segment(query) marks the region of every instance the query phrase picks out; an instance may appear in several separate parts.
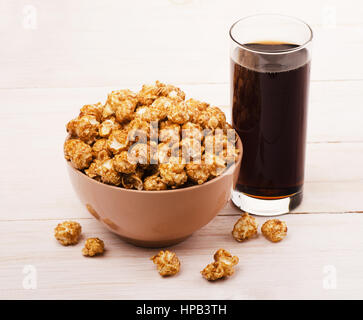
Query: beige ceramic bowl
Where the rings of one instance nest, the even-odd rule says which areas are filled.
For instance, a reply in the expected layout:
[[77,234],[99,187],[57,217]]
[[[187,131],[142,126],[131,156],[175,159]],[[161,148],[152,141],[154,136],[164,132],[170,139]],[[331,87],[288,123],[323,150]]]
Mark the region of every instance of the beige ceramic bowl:
[[242,157],[242,143],[238,138],[237,146],[239,150],[239,156],[235,164],[230,167],[224,174],[203,184],[180,189],[161,191],[146,191],[130,190],[101,183],[87,176],[73,167],[68,160],[67,165],[70,178],[74,188],[80,200],[91,214],[113,232],[117,234],[123,239],[138,246],[151,247],[162,247],[172,245],[182,241],[212,220],[225,205],[230,197],[232,189],[236,184]]

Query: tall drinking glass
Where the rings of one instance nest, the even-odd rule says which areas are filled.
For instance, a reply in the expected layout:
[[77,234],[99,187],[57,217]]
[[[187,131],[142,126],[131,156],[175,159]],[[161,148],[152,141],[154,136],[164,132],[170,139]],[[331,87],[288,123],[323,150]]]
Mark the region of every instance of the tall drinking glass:
[[308,97],[310,74],[312,30],[306,23],[292,17],[277,15],[256,15],[241,19],[232,25],[230,30],[231,46],[231,88],[232,122],[242,141],[244,148],[242,164],[237,185],[232,196],[233,203],[243,210],[253,214],[271,216],[287,213],[301,203],[303,193]]

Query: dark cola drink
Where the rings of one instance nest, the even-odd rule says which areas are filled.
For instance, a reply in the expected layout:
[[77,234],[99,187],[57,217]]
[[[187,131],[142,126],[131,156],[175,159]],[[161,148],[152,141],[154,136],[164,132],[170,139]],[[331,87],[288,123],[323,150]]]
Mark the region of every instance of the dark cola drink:
[[[310,71],[310,60],[308,51],[295,44],[276,42],[260,42],[256,43],[246,43],[241,48],[237,47],[231,55],[232,115],[232,122],[242,141],[244,149],[242,164],[236,190],[254,198],[263,199],[279,199],[301,193],[304,182],[304,173],[307,115],[308,95]],[[295,200],[294,207],[301,201],[301,195]]]

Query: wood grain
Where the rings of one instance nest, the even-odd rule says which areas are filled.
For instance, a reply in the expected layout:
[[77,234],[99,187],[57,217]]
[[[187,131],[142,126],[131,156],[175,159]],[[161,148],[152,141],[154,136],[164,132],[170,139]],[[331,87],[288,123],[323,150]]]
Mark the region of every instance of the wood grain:
[[[363,52],[363,5],[355,0],[337,1],[310,0],[299,2],[257,0],[253,2],[210,0],[64,1],[60,4],[43,0],[0,1],[0,32],[3,44],[0,56],[0,151],[0,299],[251,299],[361,299],[363,290],[361,225],[363,221],[363,135],[362,125],[363,67],[361,60]],[[182,262],[181,274],[169,279],[161,279],[149,258],[156,250],[138,248],[125,243],[93,219],[81,205],[72,189],[65,170],[62,147],[65,136],[65,123],[75,116],[81,105],[105,100],[108,91],[123,88],[139,89],[140,85],[157,79],[179,85],[188,95],[222,107],[229,119],[229,26],[242,16],[268,12],[277,12],[299,17],[312,25],[314,36],[305,186],[303,203],[292,214],[284,216],[289,228],[287,239],[274,245],[261,236],[245,243],[237,243],[231,238],[230,231],[240,211],[229,202],[213,221],[184,242],[174,247]],[[53,229],[58,221],[74,218],[81,223],[84,231],[83,240],[88,236],[98,236],[105,240],[107,251],[103,257],[85,258],[81,255],[82,243],[65,249],[53,239]],[[198,273],[212,258],[212,254],[222,246],[240,257],[240,263],[233,278],[209,284]],[[24,265],[35,265],[38,277],[37,290],[25,290],[22,285]],[[324,289],[324,266],[334,266],[337,276],[337,288],[330,290]],[[35,25],[29,29],[29,10],[35,10]]]
[[[362,10],[355,0],[341,2],[334,0],[327,4],[323,1],[287,2],[283,0],[273,1],[259,0],[249,4],[241,1],[205,0],[109,1],[63,1],[61,6],[51,2],[35,0],[28,2],[18,0],[2,6],[0,13],[0,30],[4,44],[0,61],[1,74],[0,79],[0,88],[39,87],[110,86],[118,86],[121,81],[137,84],[141,81],[151,81],[158,78],[168,81],[177,81],[185,83],[227,83],[229,79],[229,39],[228,32],[231,25],[242,16],[264,12],[277,12],[300,17],[312,25],[315,37],[312,79],[319,80],[363,79],[363,65],[359,62],[363,53]],[[36,11],[37,21],[35,29],[28,29],[23,26],[27,18],[23,11],[25,5],[32,5]]]
[[[262,235],[243,243],[238,243],[232,238],[230,232],[237,217],[218,217],[183,243],[171,248],[177,253],[182,263],[181,272],[175,277],[164,279],[159,276],[154,265],[149,258],[159,250],[138,248],[127,244],[106,230],[94,219],[81,220],[85,238],[89,236],[97,236],[104,239],[107,251],[104,256],[93,258],[86,258],[81,255],[82,243],[72,247],[64,247],[57,243],[52,235],[56,221],[34,221],[0,222],[0,299],[20,298],[33,299],[45,298],[50,299],[108,299],[224,299],[309,299],[362,298],[363,278],[361,271],[363,264],[361,257],[355,253],[363,250],[363,243],[360,226],[363,222],[363,214],[339,214],[335,215],[317,214],[315,215],[288,215],[283,218],[288,224],[288,236],[281,243],[270,243]],[[198,273],[207,264],[211,262],[213,253],[219,248],[225,248],[241,258],[235,274],[231,278],[210,284]],[[37,271],[38,285],[36,290],[25,290],[22,286],[24,276],[22,272],[24,265],[34,265]],[[337,287],[331,290],[324,289],[324,267],[330,265],[336,267]],[[258,218],[259,224],[263,223],[264,219]]]

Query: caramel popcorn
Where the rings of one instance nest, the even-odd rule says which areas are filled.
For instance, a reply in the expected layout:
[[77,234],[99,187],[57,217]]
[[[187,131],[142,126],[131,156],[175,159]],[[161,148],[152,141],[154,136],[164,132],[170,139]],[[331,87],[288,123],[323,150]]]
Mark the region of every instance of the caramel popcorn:
[[278,242],[285,238],[287,234],[287,226],[285,222],[278,219],[272,219],[267,221],[262,225],[261,230],[264,236],[269,240],[273,242]]
[[121,178],[120,174],[116,170],[114,166],[114,162],[113,159],[107,159],[105,160],[104,160],[99,163],[98,164],[96,168],[96,172],[100,177],[102,182],[106,183],[107,184],[116,185],[116,186],[121,184]]
[[94,116],[99,123],[102,119],[103,106],[99,101],[99,103],[88,105],[84,105],[80,110],[80,116],[87,115]]
[[229,276],[233,275],[234,271],[234,266],[238,264],[239,260],[237,256],[233,256],[227,251],[223,249],[219,249],[214,256],[214,262],[206,266],[201,272],[202,276],[207,280],[212,281]]
[[202,157],[202,161],[208,165],[210,170],[210,174],[215,177],[216,177],[222,174],[226,168],[227,167],[225,162],[223,158],[217,155],[209,153],[205,153]]
[[169,120],[160,123],[159,139],[163,142],[173,144],[179,142],[180,139],[181,129],[180,125],[174,123]]
[[248,214],[249,213],[243,213],[239,219],[237,221],[234,226],[232,233],[234,239],[240,242],[252,237],[256,235],[258,231],[258,225],[256,219]]
[[72,221],[65,221],[63,222],[58,224],[56,228],[54,230],[54,235],[57,240],[63,245],[65,246],[77,244],[79,240],[79,238],[81,234],[82,229],[80,224],[76,222]]
[[221,110],[216,107],[208,107],[204,110],[203,110],[198,118],[198,123],[204,128],[212,129],[213,130],[217,128],[222,128],[225,126],[226,120],[225,115]]
[[64,145],[64,154],[66,159],[71,161],[72,163],[76,168],[81,170],[88,167],[92,161],[92,148],[88,145],[82,141],[78,139],[67,139]]
[[136,93],[128,89],[112,91],[107,97],[105,104],[99,103],[83,105],[78,116],[67,124],[68,139],[64,145],[64,157],[72,162],[73,166],[95,180],[112,185],[140,190],[163,190],[189,186],[195,184],[201,184],[222,174],[226,168],[233,164],[238,156],[238,151],[235,146],[236,135],[230,136],[231,126],[226,123],[224,113],[218,108],[194,99],[185,100],[185,93],[177,87],[156,81],[154,84],[142,86],[141,90]]
[[126,130],[116,130],[111,133],[111,134],[108,139],[107,144],[108,148],[113,154],[117,154],[121,152],[122,151],[127,150],[129,146],[129,142],[128,133]]
[[121,129],[121,125],[117,122],[115,117],[110,117],[110,118],[105,120],[100,124],[99,129],[99,134],[101,137],[108,138],[112,131],[115,130],[119,130]]
[[92,149],[92,153],[94,158],[100,160],[104,160],[110,158],[111,154],[110,150],[108,149],[107,140],[108,139],[99,139],[93,144]]
[[193,181],[198,184],[202,184],[207,181],[211,174],[210,171],[210,166],[204,163],[190,163],[186,164],[186,172],[189,178]]
[[[124,120],[132,120],[132,114],[137,104],[137,98],[135,93],[130,90],[126,89],[127,90],[121,90],[113,91],[108,95],[106,103],[104,107],[102,116],[105,119],[116,114],[117,118],[117,110],[119,115],[118,115],[120,123]],[[131,115],[131,119],[129,118]]]
[[171,157],[168,163],[163,163],[159,165],[160,175],[162,177],[162,181],[169,186],[174,187],[180,186],[184,184],[187,180],[187,175],[185,171],[185,164],[179,162],[181,160]]
[[157,266],[158,271],[161,276],[169,276],[174,275],[178,273],[180,269],[180,262],[178,258],[174,252],[171,252],[167,250],[165,251],[161,251],[156,255],[152,257],[151,258],[151,259]]
[[135,172],[137,165],[137,163],[135,162],[133,163],[129,161],[128,151],[122,151],[122,152],[114,157],[113,162],[115,170],[121,173],[128,174]]
[[142,190],[143,188],[143,183],[142,179],[144,172],[144,170],[140,168],[136,168],[138,169],[134,172],[136,173],[127,174],[122,176],[122,184],[124,188],[129,189],[133,189]]
[[104,243],[101,239],[97,238],[88,238],[85,243],[85,245],[83,249],[82,248],[82,253],[84,256],[88,256],[93,257],[93,256],[102,254],[104,251]]
[[188,110],[189,117],[190,121],[194,123],[198,123],[198,120],[203,110],[204,112],[210,104],[203,102],[190,98],[192,99],[187,100],[186,103]]
[[167,116],[169,120],[175,123],[180,124],[186,123],[189,119],[188,108],[187,110],[187,105],[183,101],[175,104],[174,104],[169,108]]
[[151,190],[155,191],[166,190],[167,188],[167,186],[162,180],[159,173],[152,175],[145,178],[143,187],[145,191],[146,190]]
[[99,122],[97,120],[95,116],[89,115],[82,115],[77,118],[70,121],[67,125],[67,130],[69,134],[73,137],[77,137],[81,140],[88,144],[89,144],[93,143],[98,135]]

